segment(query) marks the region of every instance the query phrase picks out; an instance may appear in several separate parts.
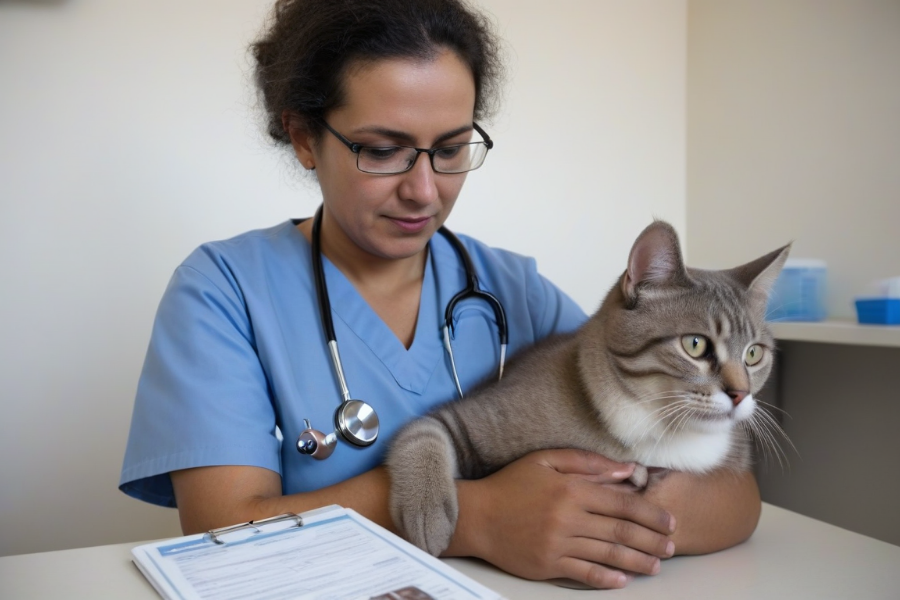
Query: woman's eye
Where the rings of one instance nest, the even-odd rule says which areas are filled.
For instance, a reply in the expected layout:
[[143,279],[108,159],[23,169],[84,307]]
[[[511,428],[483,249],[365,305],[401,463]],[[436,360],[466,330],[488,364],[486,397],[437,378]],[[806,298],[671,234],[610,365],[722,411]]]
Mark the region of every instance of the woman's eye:
[[359,151],[364,155],[366,159],[377,160],[389,160],[395,157],[401,148],[392,145],[391,147],[364,147]]
[[745,353],[745,363],[749,366],[753,366],[759,363],[762,359],[764,355],[765,351],[763,347],[754,344],[749,347],[748,348]]
[[707,338],[700,335],[686,335],[681,338],[681,345],[691,358],[702,358],[707,352],[709,345]]
[[450,146],[438,149],[435,153],[435,156],[439,159],[447,160],[456,157],[460,152],[462,146],[456,145],[458,146]]

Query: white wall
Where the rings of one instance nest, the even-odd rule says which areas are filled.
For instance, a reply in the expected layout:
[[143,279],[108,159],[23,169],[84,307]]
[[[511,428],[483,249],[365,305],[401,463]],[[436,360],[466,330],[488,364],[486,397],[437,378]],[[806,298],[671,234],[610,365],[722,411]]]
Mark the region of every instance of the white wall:
[[695,261],[717,267],[734,265],[794,240],[792,256],[826,259],[829,269],[828,311],[835,317],[855,317],[852,300],[871,280],[900,275],[900,2],[893,0],[691,0],[689,6],[688,81],[688,253]]
[[[150,3],[118,0],[60,0],[49,2],[0,1],[0,311],[0,415],[0,555],[163,537],[178,534],[176,511],[154,508],[126,497],[116,489],[134,393],[156,305],[172,270],[197,244],[310,213],[318,202],[315,187],[302,181],[282,155],[264,143],[253,108],[245,47],[259,29],[270,0],[159,0]],[[543,270],[590,311],[622,268],[632,239],[653,216],[669,219],[681,231],[685,223],[685,91],[686,5],[685,0],[599,1],[482,0],[495,15],[510,48],[512,73],[504,111],[487,128],[498,143],[483,170],[472,174],[449,224],[456,229],[537,257]]]

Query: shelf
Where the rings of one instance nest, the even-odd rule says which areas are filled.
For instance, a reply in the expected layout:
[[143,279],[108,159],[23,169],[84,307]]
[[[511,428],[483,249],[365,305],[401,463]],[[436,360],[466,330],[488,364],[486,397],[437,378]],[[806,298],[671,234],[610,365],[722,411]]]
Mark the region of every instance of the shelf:
[[861,325],[854,321],[829,320],[820,322],[778,322],[769,324],[772,332],[778,340],[876,346],[900,348],[900,326],[868,325]]

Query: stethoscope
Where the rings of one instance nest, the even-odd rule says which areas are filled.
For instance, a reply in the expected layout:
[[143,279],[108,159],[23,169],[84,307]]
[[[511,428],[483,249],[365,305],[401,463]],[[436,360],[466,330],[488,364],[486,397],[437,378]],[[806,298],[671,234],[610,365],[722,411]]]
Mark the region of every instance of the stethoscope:
[[[298,438],[297,447],[299,452],[320,460],[325,459],[333,453],[339,437],[353,446],[368,447],[376,441],[379,430],[379,419],[373,407],[362,400],[352,399],[344,375],[333,324],[331,306],[324,275],[320,241],[322,210],[321,205],[313,218],[312,235],[312,263],[320,314],[329,352],[341,393],[342,399],[334,415],[334,432],[327,434],[312,428],[308,419],[304,419],[305,428]],[[446,307],[443,329],[444,346],[449,355],[453,377],[460,399],[463,395],[456,367],[450,337],[454,331],[453,310],[460,301],[467,298],[483,299],[492,307],[497,324],[500,347],[498,378],[502,378],[508,341],[506,315],[503,306],[495,296],[480,289],[471,258],[459,239],[443,226],[437,231],[450,242],[459,256],[466,274],[466,286],[451,298]]]

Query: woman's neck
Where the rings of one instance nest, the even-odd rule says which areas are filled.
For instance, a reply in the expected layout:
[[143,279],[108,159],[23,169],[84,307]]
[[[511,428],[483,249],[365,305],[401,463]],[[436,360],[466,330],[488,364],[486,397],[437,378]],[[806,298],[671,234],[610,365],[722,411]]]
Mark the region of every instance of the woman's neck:
[[[347,278],[357,291],[407,348],[411,346],[414,339],[427,255],[427,247],[414,256],[397,259],[390,259],[373,255],[358,246],[340,230],[333,231],[333,222],[329,225],[326,220],[322,225],[320,236],[321,251]],[[312,238],[312,219],[308,219],[296,226],[311,244]]]

